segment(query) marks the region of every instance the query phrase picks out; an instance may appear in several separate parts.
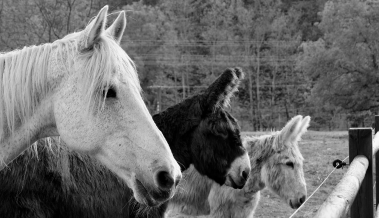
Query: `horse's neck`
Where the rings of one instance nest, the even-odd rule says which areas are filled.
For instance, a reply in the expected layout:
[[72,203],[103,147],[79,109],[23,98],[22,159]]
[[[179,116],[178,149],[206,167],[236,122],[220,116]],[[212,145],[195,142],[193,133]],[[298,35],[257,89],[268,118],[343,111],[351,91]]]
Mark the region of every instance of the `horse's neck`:
[[[55,86],[58,86],[62,76],[56,75],[48,75],[49,66],[56,65],[51,63],[52,57],[56,57],[55,53],[50,52],[45,54],[40,57],[33,57],[38,55],[29,55],[36,59],[26,59],[24,64],[29,64],[30,69],[23,71],[18,68],[8,68],[3,73],[3,79],[8,78],[10,74],[23,74],[15,79],[6,82],[15,82],[21,86],[29,89],[29,91],[21,91],[10,85],[0,87],[3,94],[6,91],[10,96],[14,92],[22,92],[21,97],[14,97],[8,100],[11,97],[1,96],[1,100],[3,105],[2,109],[1,120],[2,129],[0,137],[0,170],[2,169],[15,158],[31,144],[40,138],[44,137],[57,135],[57,132],[54,119],[52,100],[53,98],[52,93]],[[52,46],[46,45],[48,47],[38,47],[26,48],[20,51],[11,52],[9,55],[5,54],[0,57],[0,62],[6,63],[10,61],[14,58],[18,61],[24,61],[17,56],[25,56],[25,53],[32,50],[43,49],[47,50],[52,49]],[[36,67],[36,63],[46,63],[41,67]],[[37,58],[50,58],[47,60],[40,60]]]
[[57,135],[55,123],[51,122],[55,119],[54,118],[51,101],[46,100],[46,102],[44,101],[27,121],[17,126],[13,133],[3,138],[0,144],[0,170],[7,166],[8,162],[9,163],[19,155],[33,143],[40,138],[50,136]]

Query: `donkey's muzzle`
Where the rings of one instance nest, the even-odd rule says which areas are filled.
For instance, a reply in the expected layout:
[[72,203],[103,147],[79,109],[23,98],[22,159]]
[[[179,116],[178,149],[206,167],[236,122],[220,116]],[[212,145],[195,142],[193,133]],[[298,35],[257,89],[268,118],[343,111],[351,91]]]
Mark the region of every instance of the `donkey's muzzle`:
[[305,201],[306,200],[306,196],[304,194],[303,196],[297,199],[291,199],[289,203],[292,209],[296,209],[300,207]]
[[242,189],[246,183],[249,175],[250,170],[242,170],[240,176],[234,178],[230,175],[228,176],[226,180],[225,185],[229,186],[235,189]]
[[241,171],[241,180],[244,180],[245,184],[247,180],[249,175],[250,170],[248,168],[246,169]]
[[247,153],[246,153],[232,162],[231,167],[229,170],[225,184],[226,185],[236,189],[242,189],[246,183],[249,177],[250,169],[251,171],[250,161],[248,156]]

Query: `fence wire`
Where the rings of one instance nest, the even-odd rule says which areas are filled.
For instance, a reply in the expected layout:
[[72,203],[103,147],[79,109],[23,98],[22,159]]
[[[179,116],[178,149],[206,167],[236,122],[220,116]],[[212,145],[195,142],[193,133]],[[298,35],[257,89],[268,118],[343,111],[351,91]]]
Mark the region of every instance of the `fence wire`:
[[[320,188],[327,180],[330,176],[337,168],[340,164],[338,162],[337,164],[334,168],[327,176],[323,181],[313,192],[297,210],[295,211],[294,212],[289,218],[292,218],[305,204]],[[348,156],[341,161],[343,162],[350,156]]]

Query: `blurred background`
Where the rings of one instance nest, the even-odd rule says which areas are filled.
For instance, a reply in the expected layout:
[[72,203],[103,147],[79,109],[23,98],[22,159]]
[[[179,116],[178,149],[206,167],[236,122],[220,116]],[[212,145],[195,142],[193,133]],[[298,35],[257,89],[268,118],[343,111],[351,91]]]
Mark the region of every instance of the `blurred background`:
[[241,67],[246,73],[245,79],[231,104],[230,110],[239,121],[243,131],[259,131],[279,129],[291,118],[298,114],[312,116],[311,130],[346,130],[350,127],[372,126],[372,115],[378,114],[379,104],[379,3],[375,1],[349,0],[190,0],[183,1],[168,0],[0,0],[0,51],[5,52],[26,46],[50,42],[63,37],[70,32],[81,30],[104,5],[109,4],[111,12],[126,10],[128,24],[121,45],[136,63],[144,93],[144,99],[151,113],[156,113],[206,88],[216,77],[229,67]]

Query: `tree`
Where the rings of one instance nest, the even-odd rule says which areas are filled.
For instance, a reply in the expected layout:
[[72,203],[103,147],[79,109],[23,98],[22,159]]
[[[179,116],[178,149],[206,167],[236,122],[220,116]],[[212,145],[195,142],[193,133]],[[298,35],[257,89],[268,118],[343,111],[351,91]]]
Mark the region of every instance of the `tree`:
[[1,3],[0,39],[0,48],[3,50],[9,50],[17,48],[21,46],[51,42],[63,37],[74,30],[80,30],[86,25],[90,18],[98,12],[98,8],[94,9],[96,0],[35,0],[31,1],[23,0],[18,1],[4,0]]
[[356,0],[340,0],[327,2],[322,13],[322,22],[318,25],[324,34],[323,38],[315,42],[307,42],[302,45],[303,52],[299,58],[297,64],[297,68],[307,73],[313,83],[312,95],[311,98],[319,98],[320,102],[327,103],[335,107],[340,108],[349,113],[353,113],[363,111],[370,111],[377,112],[379,105],[379,90],[377,89],[379,82],[378,60],[377,60],[379,48],[379,14],[378,7],[369,3]]

